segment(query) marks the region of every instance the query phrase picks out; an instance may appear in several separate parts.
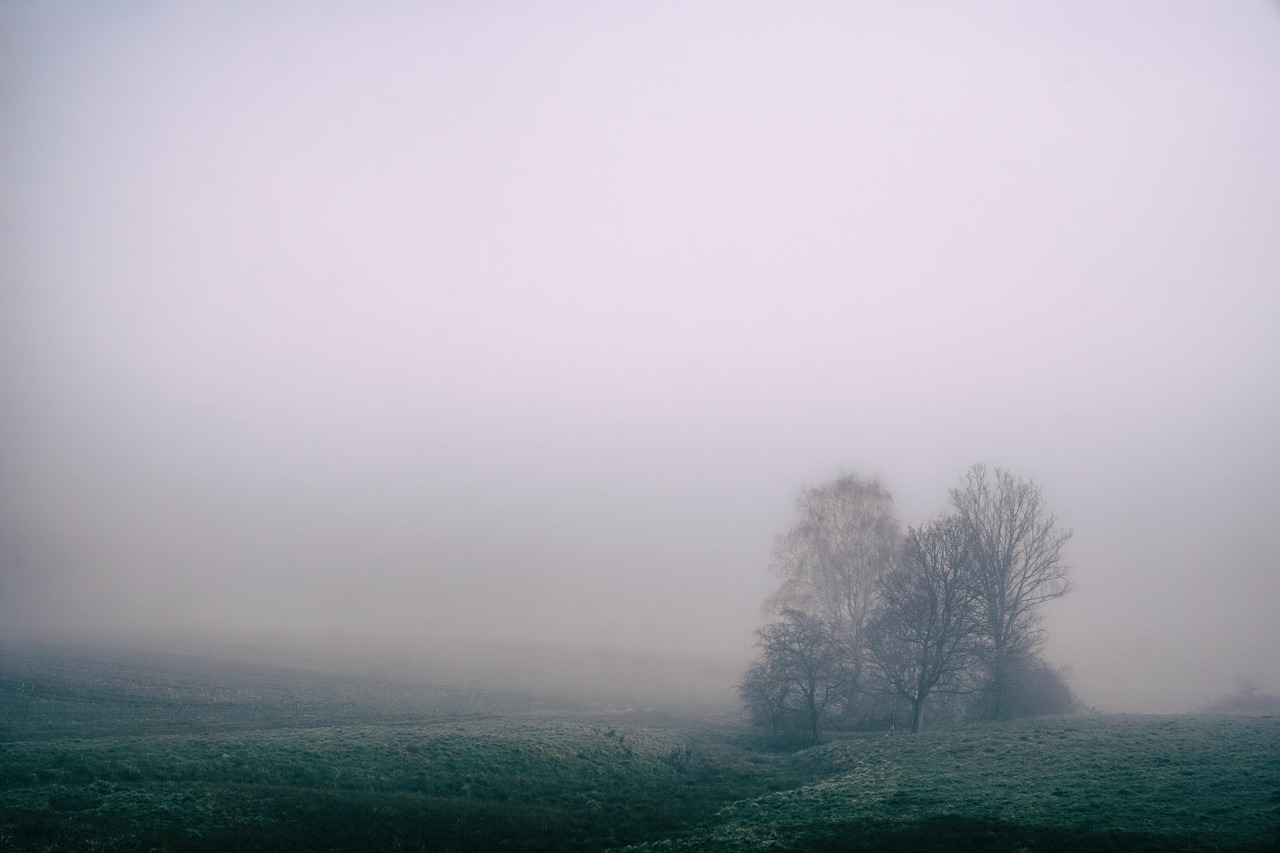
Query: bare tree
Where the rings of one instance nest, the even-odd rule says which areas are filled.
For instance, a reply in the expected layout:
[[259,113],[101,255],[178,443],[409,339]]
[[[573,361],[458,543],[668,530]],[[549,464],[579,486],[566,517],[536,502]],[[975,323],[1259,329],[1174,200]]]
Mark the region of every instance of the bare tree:
[[792,686],[776,669],[776,662],[762,656],[750,665],[738,685],[738,692],[744,708],[752,724],[769,730],[776,735],[782,732],[794,713],[791,702]]
[[973,578],[973,557],[965,527],[956,516],[937,519],[921,529],[908,530],[900,565],[884,577],[878,611],[867,630],[873,676],[891,692],[906,699],[912,706],[911,732],[918,732],[922,728],[926,701],[933,692],[966,692],[972,688],[980,629]]
[[800,721],[811,739],[816,741],[823,716],[847,700],[851,677],[848,661],[849,655],[841,639],[820,616],[788,608],[781,613],[782,618],[756,631],[761,656],[748,672],[740,686],[740,693],[750,712],[763,713],[777,732],[781,720],[791,718]]
[[1006,717],[1006,702],[1012,679],[1019,666],[1037,653],[1043,641],[1040,605],[1067,594],[1072,588],[1061,551],[1072,532],[1057,529],[1055,517],[1047,511],[1039,487],[996,467],[992,478],[983,464],[972,466],[959,487],[951,490],[951,499],[972,541],[977,596],[990,681],[992,718],[999,719]]
[[901,541],[900,525],[894,512],[892,497],[877,479],[865,479],[853,474],[844,474],[826,485],[805,490],[797,500],[798,519],[790,531],[776,542],[774,569],[782,578],[782,585],[766,602],[766,611],[777,613],[795,609],[817,616],[837,635],[850,656],[848,663],[852,691],[858,690],[863,662],[864,632],[875,604],[881,578],[890,569]]

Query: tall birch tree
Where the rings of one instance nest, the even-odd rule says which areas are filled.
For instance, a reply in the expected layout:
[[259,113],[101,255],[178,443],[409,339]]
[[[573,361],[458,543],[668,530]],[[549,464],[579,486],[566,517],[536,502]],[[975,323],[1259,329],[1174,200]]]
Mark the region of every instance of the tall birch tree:
[[838,639],[847,654],[851,691],[858,691],[865,657],[865,631],[875,606],[882,577],[891,569],[901,543],[900,524],[894,510],[892,497],[878,479],[845,474],[822,486],[804,490],[796,502],[797,520],[788,533],[776,540],[774,570],[783,579],[779,589],[766,601],[766,611],[777,614],[793,609],[819,617]]

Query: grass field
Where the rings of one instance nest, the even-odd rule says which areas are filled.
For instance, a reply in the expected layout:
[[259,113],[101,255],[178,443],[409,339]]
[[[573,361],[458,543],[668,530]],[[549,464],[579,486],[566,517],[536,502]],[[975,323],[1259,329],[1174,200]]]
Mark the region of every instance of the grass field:
[[157,653],[9,643],[0,647],[0,849],[31,850],[638,850],[1280,850],[1280,717],[1061,717],[911,735],[846,737],[798,751],[775,747],[727,716],[674,710],[618,711],[608,702],[369,677]]

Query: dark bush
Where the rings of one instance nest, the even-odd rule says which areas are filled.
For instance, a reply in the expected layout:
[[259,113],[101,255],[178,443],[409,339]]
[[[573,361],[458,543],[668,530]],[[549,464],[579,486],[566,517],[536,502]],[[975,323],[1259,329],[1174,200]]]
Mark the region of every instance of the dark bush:
[[[1067,669],[1053,666],[1037,656],[1020,663],[1010,675],[1002,715],[1005,719],[1072,713],[1080,710],[1080,705],[1067,682]],[[979,719],[990,718],[993,698],[988,692],[980,692],[974,696],[970,708],[970,716]]]

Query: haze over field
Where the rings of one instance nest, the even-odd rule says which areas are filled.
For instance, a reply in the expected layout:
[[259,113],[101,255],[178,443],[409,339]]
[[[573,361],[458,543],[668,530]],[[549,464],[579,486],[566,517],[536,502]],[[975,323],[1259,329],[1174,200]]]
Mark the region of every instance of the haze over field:
[[796,493],[846,470],[882,476],[907,524],[934,516],[974,461],[1034,479],[1065,528],[1077,591],[1048,608],[1049,660],[1069,666],[1082,701],[1110,710],[1190,710],[1243,676],[1280,693],[1280,9],[1262,2],[460,4],[235,2],[214,4],[0,3],[0,552],[0,629],[465,637],[747,658],[768,592],[771,543],[789,527]]

